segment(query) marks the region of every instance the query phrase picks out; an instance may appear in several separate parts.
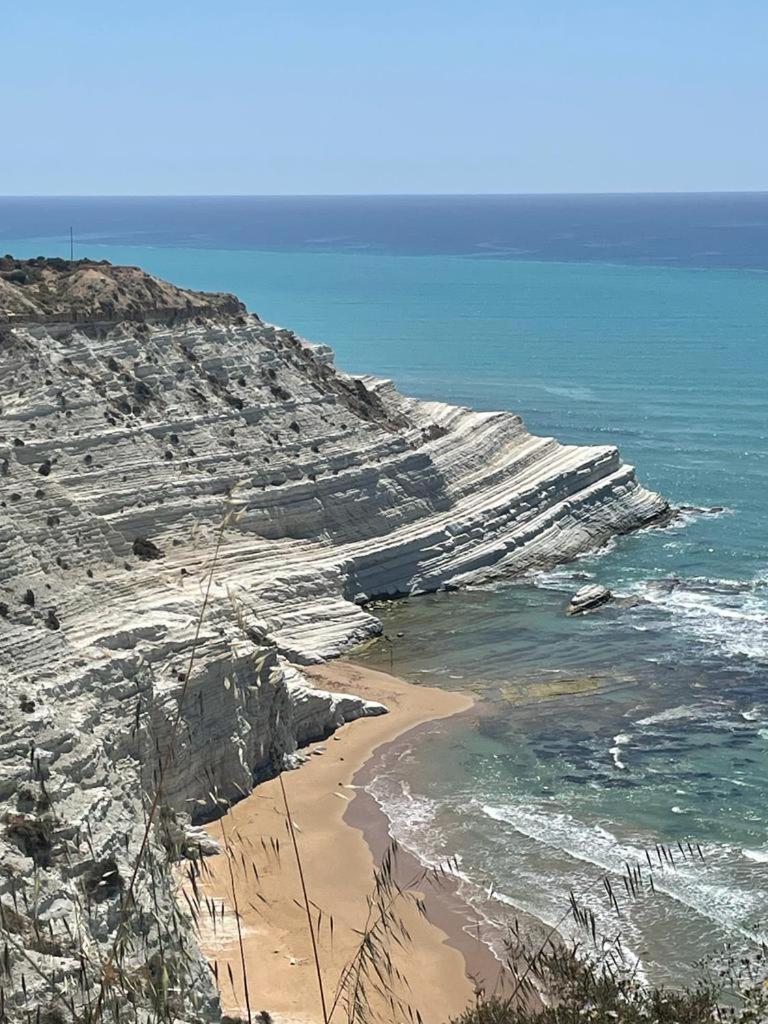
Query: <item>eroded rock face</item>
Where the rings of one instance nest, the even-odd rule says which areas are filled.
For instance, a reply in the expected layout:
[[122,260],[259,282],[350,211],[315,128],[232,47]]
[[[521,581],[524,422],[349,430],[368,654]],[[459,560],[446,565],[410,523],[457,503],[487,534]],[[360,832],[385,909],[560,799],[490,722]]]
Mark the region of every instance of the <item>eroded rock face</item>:
[[[192,842],[189,824],[215,812],[213,796],[237,800],[259,775],[280,769],[302,743],[325,736],[344,720],[385,710],[354,698],[317,691],[289,663],[318,662],[377,632],[380,624],[360,606],[370,597],[422,591],[496,572],[515,572],[565,559],[663,515],[667,503],[642,487],[612,447],[581,448],[531,436],[512,413],[483,413],[401,397],[388,382],[342,375],[333,368],[331,352],[250,316],[204,307],[194,316],[165,322],[72,325],[28,320],[4,326],[0,340],[0,672],[3,718],[0,739],[0,886],[11,970],[4,982],[6,1015],[15,1022],[54,1008],[69,1020],[100,992],[99,966],[120,937],[120,965],[136,1006],[151,1006],[161,947],[167,960],[163,988],[176,1020],[218,1020],[218,1000],[185,915],[174,901],[169,863]],[[173,735],[174,751],[165,773],[159,818],[127,904],[126,895],[144,830],[144,810]],[[109,1022],[128,1012],[128,994],[110,987],[100,1012]],[[195,636],[212,566],[213,576],[198,642]]]

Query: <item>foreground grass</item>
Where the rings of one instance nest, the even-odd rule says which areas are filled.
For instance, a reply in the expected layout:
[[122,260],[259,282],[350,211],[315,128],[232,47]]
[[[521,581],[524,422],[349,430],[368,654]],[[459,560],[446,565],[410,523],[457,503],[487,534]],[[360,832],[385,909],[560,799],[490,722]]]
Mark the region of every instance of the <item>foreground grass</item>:
[[[450,1024],[584,1024],[589,1021],[604,1024],[710,1024],[714,1021],[724,1024],[766,1024],[768,1020],[768,950],[761,948],[749,956],[735,954],[726,958],[725,964],[715,975],[703,968],[701,981],[694,987],[676,990],[641,983],[630,969],[618,961],[613,953],[596,962],[582,959],[578,947],[562,947],[553,944],[536,955],[530,983],[522,992],[518,989],[514,997],[481,999]],[[547,994],[547,1006],[529,998],[534,985]]]

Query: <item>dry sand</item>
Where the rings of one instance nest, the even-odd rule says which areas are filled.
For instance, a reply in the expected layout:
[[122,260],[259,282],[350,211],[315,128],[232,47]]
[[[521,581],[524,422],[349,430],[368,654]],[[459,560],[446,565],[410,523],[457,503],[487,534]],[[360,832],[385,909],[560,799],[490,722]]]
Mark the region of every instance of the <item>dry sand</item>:
[[[319,949],[326,1000],[330,1006],[341,972],[355,952],[367,912],[366,898],[372,887],[374,855],[359,828],[363,828],[376,851],[375,835],[382,822],[367,821],[366,802],[351,787],[353,778],[377,748],[418,725],[469,709],[473,699],[464,695],[406,683],[388,675],[348,663],[335,662],[308,669],[308,674],[323,688],[352,692],[387,704],[390,714],[346,724],[332,737],[307,749],[326,751],[283,777],[297,834],[310,899],[324,914],[319,930]],[[211,963],[216,962],[225,1011],[245,1017],[245,1000],[236,931],[230,864],[243,931],[251,1011],[267,1010],[279,1021],[322,1022],[317,981],[297,869],[290,847],[279,779],[261,784],[208,831],[221,842],[224,828],[232,855],[207,858],[204,890],[220,911],[214,931],[209,914],[201,933],[201,944]],[[426,901],[430,922],[409,906],[404,915],[412,940],[409,949],[395,953],[394,959],[407,978],[409,989],[399,988],[427,1024],[446,1024],[474,999],[474,984],[467,975],[488,977],[498,966],[486,947],[466,934],[455,896],[431,893]],[[402,1019],[380,997],[374,1000],[377,1019],[394,1023]],[[343,1024],[347,1013],[339,1004],[332,1017]],[[272,849],[272,840],[279,841],[279,863]],[[327,923],[333,915],[333,936]]]

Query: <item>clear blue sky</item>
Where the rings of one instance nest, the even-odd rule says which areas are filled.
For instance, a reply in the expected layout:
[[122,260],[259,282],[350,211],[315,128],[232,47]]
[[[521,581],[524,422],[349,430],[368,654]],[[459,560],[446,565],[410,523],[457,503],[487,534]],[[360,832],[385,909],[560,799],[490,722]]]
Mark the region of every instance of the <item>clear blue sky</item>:
[[4,89],[0,154],[0,194],[167,194],[648,191],[768,188],[768,2],[764,0],[365,0],[111,0],[11,0],[3,5],[0,35]]

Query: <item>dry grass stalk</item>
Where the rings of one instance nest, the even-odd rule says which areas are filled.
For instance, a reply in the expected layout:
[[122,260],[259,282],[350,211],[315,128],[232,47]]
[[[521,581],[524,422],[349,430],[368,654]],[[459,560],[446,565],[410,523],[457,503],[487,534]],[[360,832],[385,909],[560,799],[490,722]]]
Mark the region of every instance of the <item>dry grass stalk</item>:
[[245,999],[248,1024],[252,1024],[252,1016],[248,983],[248,977],[241,921],[241,917],[235,881],[232,861],[233,853],[229,843],[229,839],[225,824],[226,815],[222,815],[220,819],[221,829],[230,882],[236,925]]
[[329,1024],[329,1017],[326,1003],[319,952],[302,862],[293,821],[290,811],[283,775],[279,774],[279,781],[285,812],[286,821],[291,841],[300,882],[304,907],[306,914],[308,931],[310,939],[318,987],[323,1023]]

